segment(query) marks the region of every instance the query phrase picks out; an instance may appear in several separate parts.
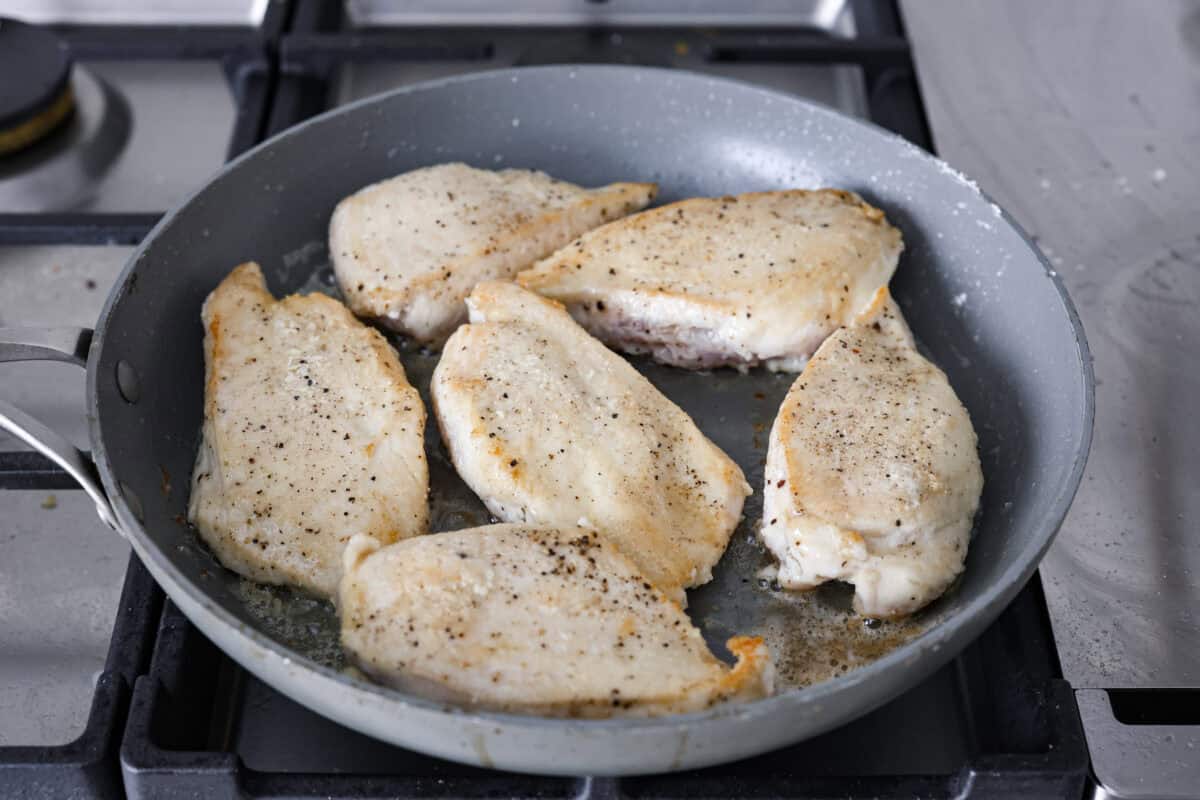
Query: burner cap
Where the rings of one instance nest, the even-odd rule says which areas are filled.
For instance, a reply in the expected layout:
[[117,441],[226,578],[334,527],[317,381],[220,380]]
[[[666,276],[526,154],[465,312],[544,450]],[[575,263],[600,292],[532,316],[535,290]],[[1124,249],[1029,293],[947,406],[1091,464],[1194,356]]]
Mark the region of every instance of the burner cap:
[[65,43],[50,31],[0,16],[0,76],[20,76],[17,80],[0,80],[0,155],[24,148],[48,134],[68,117],[74,106],[70,82],[72,60]]

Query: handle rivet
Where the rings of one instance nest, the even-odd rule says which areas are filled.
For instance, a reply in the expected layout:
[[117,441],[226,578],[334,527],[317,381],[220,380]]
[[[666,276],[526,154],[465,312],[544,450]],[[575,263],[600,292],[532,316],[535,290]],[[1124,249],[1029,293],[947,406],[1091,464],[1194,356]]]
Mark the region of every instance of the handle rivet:
[[119,360],[116,365],[116,380],[118,391],[125,400],[132,404],[137,403],[140,398],[140,383],[135,369],[126,360]]

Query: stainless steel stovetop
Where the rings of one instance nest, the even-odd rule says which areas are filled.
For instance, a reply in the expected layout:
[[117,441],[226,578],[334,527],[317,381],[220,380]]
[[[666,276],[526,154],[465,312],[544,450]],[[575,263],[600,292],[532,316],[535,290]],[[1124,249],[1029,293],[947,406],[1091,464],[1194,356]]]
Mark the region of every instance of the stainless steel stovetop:
[[[71,127],[43,145],[0,164],[0,325],[90,325],[130,251],[155,218],[203,182],[232,153],[306,115],[383,90],[435,77],[517,64],[616,59],[713,72],[795,93],[901,129],[924,130],[871,91],[894,64],[887,37],[879,37],[878,53],[859,63],[832,63],[799,54],[793,36],[855,37],[866,5],[849,0],[765,1],[742,8],[711,0],[674,0],[670,2],[534,0],[508,4],[350,0],[343,5],[315,2],[126,3],[117,11],[98,1],[55,4],[0,0],[0,12],[58,26],[81,53],[72,79],[80,105]],[[1080,686],[1076,696],[1093,760],[1169,735],[1175,781],[1200,774],[1196,694],[1176,693],[1175,726],[1135,724],[1162,721],[1161,702],[1133,693],[1109,695],[1104,689],[1198,689],[1200,646],[1195,621],[1197,544],[1183,515],[1196,496],[1193,476],[1164,463],[1141,483],[1122,487],[1130,522],[1125,537],[1154,536],[1178,554],[1161,591],[1150,593],[1125,585],[1122,555],[1104,559],[1105,575],[1087,572],[1098,562],[1077,528],[1097,499],[1086,488],[1071,515],[1077,527],[1055,547],[1043,568],[1059,659],[1071,678],[1079,663],[1106,676],[1104,684]],[[129,548],[94,519],[91,505],[80,492],[60,490],[0,492],[0,745],[63,745],[85,730],[93,688],[109,648]],[[1196,284],[1174,272],[1196,259],[1176,254],[1109,291],[1101,304],[1131,335],[1117,345],[1151,351],[1159,337],[1195,336],[1194,316],[1158,301]],[[82,372],[67,365],[0,364],[0,394],[86,447]],[[1101,391],[1097,441],[1121,440],[1131,419],[1175,384],[1147,382],[1135,387],[1140,397]],[[211,25],[177,36],[185,58],[125,25],[132,23]],[[1171,438],[1176,452],[1200,447],[1198,430],[1181,404],[1177,425],[1154,435]],[[263,687],[248,687],[253,701],[284,716],[292,712]],[[1152,613],[1174,632],[1165,638],[1128,624]],[[1099,449],[1089,467],[1089,481],[1109,475],[1111,455]],[[278,76],[269,85],[266,40],[278,50]],[[1095,611],[1070,597],[1087,598],[1116,615],[1099,625]],[[261,754],[267,767],[295,769],[302,761]],[[1171,685],[1155,682],[1153,666],[1167,659]],[[1083,321],[1091,334],[1095,303],[1083,297]],[[0,453],[20,447],[0,433]],[[1164,252],[1197,253],[1194,242]],[[1113,553],[1137,552],[1115,541]]]

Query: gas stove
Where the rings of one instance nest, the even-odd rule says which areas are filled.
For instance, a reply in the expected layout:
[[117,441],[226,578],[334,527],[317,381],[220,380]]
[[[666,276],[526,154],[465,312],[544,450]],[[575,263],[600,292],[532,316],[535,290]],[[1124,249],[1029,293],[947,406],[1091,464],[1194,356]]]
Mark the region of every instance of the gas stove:
[[[382,744],[319,717],[256,680],[217,650],[163,597],[124,543],[93,518],[91,505],[63,473],[7,436],[0,439],[0,629],[0,794],[7,796],[196,796],[605,797],[1048,796],[1083,797],[1089,762],[1074,694],[1061,675],[1039,580],[1035,577],[998,621],[957,659],[911,691],[860,720],[816,739],[748,761],[686,773],[621,779],[571,779],[515,775],[454,764]],[[931,144],[899,14],[891,2],[762,2],[736,14],[723,2],[526,2],[489,10],[477,3],[293,2],[154,5],[154,25],[130,26],[139,14],[82,2],[57,17],[39,4],[11,3],[64,39],[74,59],[68,79],[76,101],[73,115],[42,141],[0,162],[0,325],[90,325],[130,251],[158,218],[234,154],[314,114],[367,95],[431,78],[495,68],[548,63],[617,62],[695,70],[749,81],[822,102],[876,122],[928,149]],[[0,394],[86,447],[82,374],[68,365],[2,364]]]

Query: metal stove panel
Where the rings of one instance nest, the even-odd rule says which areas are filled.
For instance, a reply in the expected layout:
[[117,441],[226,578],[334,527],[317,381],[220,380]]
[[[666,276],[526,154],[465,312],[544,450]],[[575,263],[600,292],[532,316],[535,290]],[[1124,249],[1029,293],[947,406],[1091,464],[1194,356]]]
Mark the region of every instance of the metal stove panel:
[[149,25],[153,24],[236,25],[259,25],[271,0],[123,0],[116,2],[109,0],[0,0],[0,16],[8,16],[39,24],[69,22],[77,24],[128,24]]
[[[93,503],[81,492],[5,491],[0,524],[0,699],[0,745],[57,745],[75,739],[86,722],[95,680],[106,658],[129,551],[127,543],[97,520]],[[91,326],[132,248],[125,247],[0,246],[0,326],[57,324]],[[81,446],[87,447],[83,370],[68,364],[0,363],[0,397],[33,414]],[[25,449],[15,438],[0,433],[0,452]]]
[[727,0],[610,0],[598,2],[579,0],[524,0],[518,3],[496,3],[489,0],[346,0],[344,9],[352,24],[360,27],[418,25],[475,26],[488,25],[521,26],[615,25],[626,26],[805,26],[817,29],[852,34],[854,30],[848,26],[847,0],[755,0],[751,2],[731,2]]
[[[9,327],[54,325],[91,327],[96,322],[104,300],[132,251],[130,247],[106,246],[0,246],[0,325]],[[84,370],[62,362],[0,363],[0,397],[27,411],[80,447],[88,448],[84,378]],[[15,438],[0,430],[0,451],[27,449]]]
[[1126,724],[1116,718],[1109,693],[1098,689],[1085,689],[1075,692],[1092,763],[1092,797],[1096,800],[1155,800],[1196,798],[1200,793],[1200,729],[1193,725],[1167,724]]
[[13,745],[38,746],[66,744],[84,732],[96,683],[108,651],[130,547],[96,519],[94,504],[82,492],[51,493],[14,490],[5,494],[3,521],[0,525],[0,658],[0,747]]

